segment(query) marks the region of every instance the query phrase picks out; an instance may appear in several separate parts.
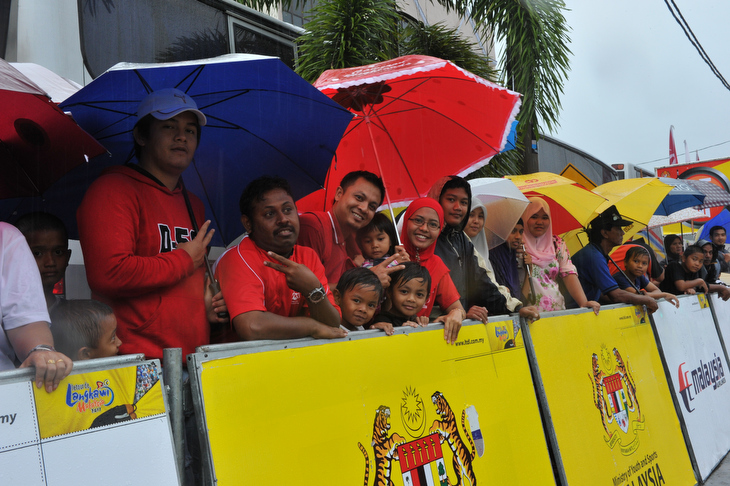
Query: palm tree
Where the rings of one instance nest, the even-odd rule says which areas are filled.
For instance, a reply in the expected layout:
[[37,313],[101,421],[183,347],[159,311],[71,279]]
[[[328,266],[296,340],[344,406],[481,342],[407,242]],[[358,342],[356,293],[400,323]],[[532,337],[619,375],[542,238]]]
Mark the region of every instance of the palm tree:
[[512,159],[513,164],[518,156],[523,159],[521,165],[526,173],[537,171],[537,155],[532,149],[532,141],[538,139],[540,133],[546,130],[550,132],[557,127],[560,109],[560,98],[569,68],[569,45],[568,29],[563,13],[566,4],[561,0],[475,0],[469,3],[462,0],[437,0],[447,7],[455,6],[459,12],[470,14],[480,27],[483,35],[493,42],[504,43],[504,52],[499,60],[500,82],[523,95],[522,106],[518,118],[517,149],[500,155],[494,159]]

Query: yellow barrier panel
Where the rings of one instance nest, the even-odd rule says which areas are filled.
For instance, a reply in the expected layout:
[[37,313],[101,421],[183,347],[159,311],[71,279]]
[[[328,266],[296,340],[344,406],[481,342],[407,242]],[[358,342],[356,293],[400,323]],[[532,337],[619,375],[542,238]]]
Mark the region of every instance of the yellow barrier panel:
[[598,317],[590,311],[544,318],[531,325],[529,331],[552,419],[555,434],[568,484],[624,486],[696,485],[692,468],[648,318],[639,307],[623,306],[615,308],[602,309]]
[[478,324],[464,326],[455,345],[444,344],[442,327],[376,337],[257,352],[214,360],[216,353],[197,353],[192,357],[196,374],[193,379],[194,392],[201,393],[211,455],[218,485],[255,484],[368,484],[423,485],[458,484],[470,485],[481,484],[540,485],[555,484],[524,347],[502,348],[520,340],[511,319],[486,325]]

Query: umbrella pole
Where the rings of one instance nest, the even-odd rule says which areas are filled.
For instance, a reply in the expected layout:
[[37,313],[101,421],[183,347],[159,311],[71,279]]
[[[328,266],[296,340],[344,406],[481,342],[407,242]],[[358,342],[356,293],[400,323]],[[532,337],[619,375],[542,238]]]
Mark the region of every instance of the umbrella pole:
[[[383,179],[383,174],[382,168],[380,163],[379,156],[376,145],[375,145],[372,131],[369,116],[366,116],[365,122],[369,132],[372,146],[375,154],[376,164],[377,164],[381,179]],[[386,187],[385,194],[386,202],[388,206],[392,221],[395,228],[396,221],[389,195],[387,188]],[[402,245],[400,235],[396,230],[397,245]],[[385,188],[385,181],[383,180],[383,184]]]

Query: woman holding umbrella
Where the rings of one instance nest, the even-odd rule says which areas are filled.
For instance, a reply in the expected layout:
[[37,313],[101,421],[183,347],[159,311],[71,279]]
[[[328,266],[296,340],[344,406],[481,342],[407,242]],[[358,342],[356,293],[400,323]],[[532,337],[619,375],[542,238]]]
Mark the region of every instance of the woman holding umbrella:
[[529,294],[540,311],[556,311],[566,309],[565,299],[559,290],[558,276],[563,282],[567,290],[579,307],[590,307],[597,315],[600,308],[600,303],[587,300],[577,275],[576,269],[572,262],[565,242],[558,236],[553,234],[549,206],[544,199],[537,197],[530,197],[530,202],[522,216],[525,227],[523,238],[526,253],[532,258],[532,262],[523,284],[523,291],[525,295]]
[[440,258],[434,254],[436,243],[444,223],[443,211],[439,203],[429,198],[419,198],[412,202],[405,211],[401,236],[403,244],[411,259],[427,269],[431,277],[431,289],[425,305],[417,315],[422,316],[429,316],[435,302],[439,304],[445,315],[436,318],[436,322],[443,322],[445,327],[445,340],[449,343],[455,342],[463,320],[467,315],[459,299],[459,294],[449,274],[449,270]]

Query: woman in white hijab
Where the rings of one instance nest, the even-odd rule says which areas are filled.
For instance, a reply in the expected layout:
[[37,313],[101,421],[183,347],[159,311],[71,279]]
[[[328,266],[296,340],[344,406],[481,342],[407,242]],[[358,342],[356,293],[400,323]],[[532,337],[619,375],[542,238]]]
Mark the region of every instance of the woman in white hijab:
[[496,280],[489,258],[489,250],[486,236],[484,228],[487,217],[487,211],[485,207],[477,197],[473,197],[470,214],[464,230],[465,234],[469,237],[474,246],[479,265],[486,270],[490,279],[498,288],[501,294],[505,296],[508,309],[512,311],[523,302],[518,299],[513,297],[507,287],[499,284]]

